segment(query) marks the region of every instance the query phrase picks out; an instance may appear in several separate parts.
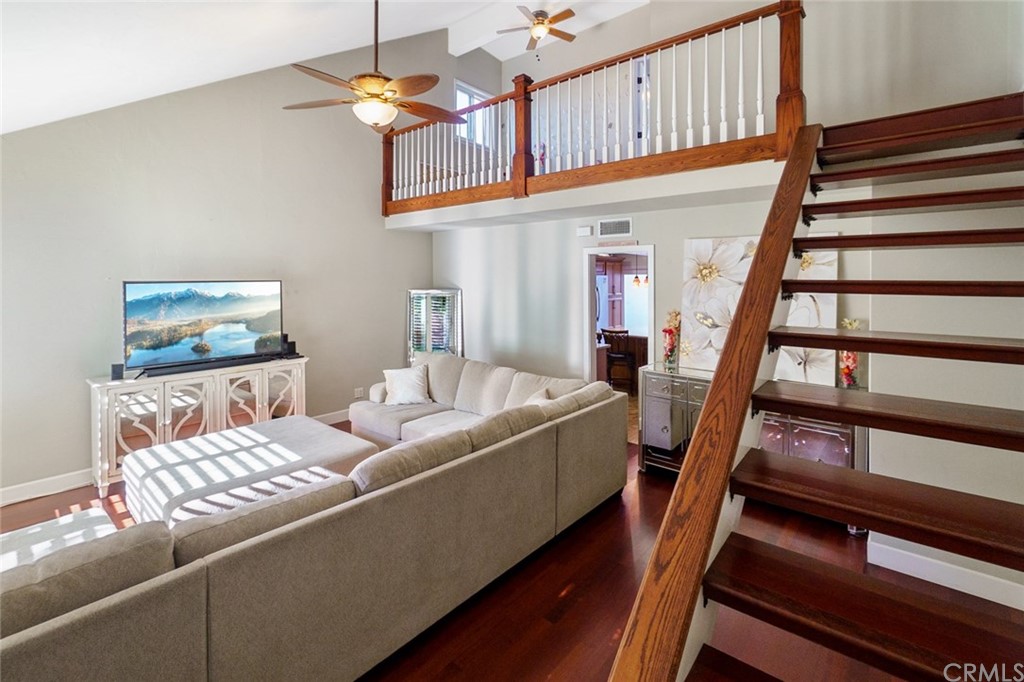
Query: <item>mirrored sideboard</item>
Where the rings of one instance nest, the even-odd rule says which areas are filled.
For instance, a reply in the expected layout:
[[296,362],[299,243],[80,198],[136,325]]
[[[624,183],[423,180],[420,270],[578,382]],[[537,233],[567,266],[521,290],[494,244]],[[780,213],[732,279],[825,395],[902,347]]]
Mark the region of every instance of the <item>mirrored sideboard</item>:
[[101,378],[88,380],[91,393],[93,479],[101,497],[106,497],[109,484],[121,480],[121,467],[124,457],[132,451],[227,429],[241,427],[279,417],[305,414],[305,356],[226,368],[202,370],[131,380],[112,380]]
[[[661,363],[652,363],[641,368],[639,397],[640,438],[639,469],[646,472],[650,466],[673,471],[680,471],[714,372],[687,368],[670,368]],[[763,421],[759,447],[768,451],[867,471],[868,430],[863,427],[766,412]]]

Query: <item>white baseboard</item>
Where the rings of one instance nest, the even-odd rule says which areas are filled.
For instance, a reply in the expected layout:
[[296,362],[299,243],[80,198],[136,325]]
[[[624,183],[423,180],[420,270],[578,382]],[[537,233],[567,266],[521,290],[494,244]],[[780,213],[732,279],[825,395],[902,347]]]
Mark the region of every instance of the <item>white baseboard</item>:
[[78,471],[72,472],[7,487],[0,489],[0,506],[57,493],[92,484],[92,472],[90,468]]
[[313,417],[315,419],[323,423],[330,425],[349,420],[349,410],[345,409],[340,411],[333,412]]
[[1018,609],[1022,608],[1022,586],[1016,582],[937,559],[879,543],[869,538],[867,550],[867,558],[869,563],[893,570]]

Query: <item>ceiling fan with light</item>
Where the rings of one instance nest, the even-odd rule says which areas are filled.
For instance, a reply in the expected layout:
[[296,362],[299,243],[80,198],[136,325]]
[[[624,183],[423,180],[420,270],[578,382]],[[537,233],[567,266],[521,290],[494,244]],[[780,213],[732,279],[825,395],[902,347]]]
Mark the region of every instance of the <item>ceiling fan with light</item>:
[[352,92],[357,97],[311,101],[282,107],[287,110],[318,108],[352,103],[354,113],[358,119],[382,134],[389,131],[400,110],[426,120],[458,124],[467,123],[464,118],[445,109],[429,104],[403,99],[429,91],[440,81],[436,74],[419,74],[392,79],[379,71],[378,56],[379,0],[374,0],[374,64],[372,72],[358,74],[346,80],[301,64],[291,64],[294,68],[310,76]]
[[517,7],[531,23],[530,25],[500,30],[496,33],[502,34],[528,30],[530,34],[530,39],[526,48],[529,52],[534,50],[540,40],[549,34],[564,41],[571,42],[575,39],[575,35],[552,27],[553,25],[575,16],[575,12],[571,9],[566,9],[552,16],[542,10],[531,11],[525,6],[521,5]]

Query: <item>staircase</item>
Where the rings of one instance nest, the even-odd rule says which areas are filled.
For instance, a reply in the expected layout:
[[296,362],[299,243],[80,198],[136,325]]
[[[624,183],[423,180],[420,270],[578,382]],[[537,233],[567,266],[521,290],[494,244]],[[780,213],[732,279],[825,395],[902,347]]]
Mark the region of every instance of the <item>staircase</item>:
[[[905,679],[940,679],[949,663],[971,663],[1013,677],[1015,663],[1024,662],[1024,615],[1012,621],[984,618],[972,609],[733,533],[712,561],[703,578],[703,596]],[[1009,96],[825,129],[817,157],[821,170],[808,178],[818,201],[803,206],[803,221],[829,220],[828,229],[843,230],[843,219],[1024,206],[1024,187],[992,179],[993,188],[914,193],[912,183],[1024,171],[1024,121],[1024,92]],[[1017,570],[1024,570],[1024,505],[890,477],[810,462],[751,448],[730,475],[729,492],[805,514],[814,515]],[[756,388],[751,397],[751,408],[866,426],[873,429],[1024,453],[1024,411],[814,385],[769,381]],[[769,350],[785,346],[855,351],[865,354],[1024,365],[1024,340],[920,333],[778,327],[768,333]],[[1024,244],[1024,227],[995,228],[980,225],[976,228],[794,238],[793,255],[822,250],[934,249],[944,247],[1005,248]],[[782,280],[783,297],[799,292],[900,296],[1024,297],[1023,281]],[[704,644],[688,676],[693,680],[774,679]],[[891,197],[830,201],[833,190],[867,186],[909,187]]]

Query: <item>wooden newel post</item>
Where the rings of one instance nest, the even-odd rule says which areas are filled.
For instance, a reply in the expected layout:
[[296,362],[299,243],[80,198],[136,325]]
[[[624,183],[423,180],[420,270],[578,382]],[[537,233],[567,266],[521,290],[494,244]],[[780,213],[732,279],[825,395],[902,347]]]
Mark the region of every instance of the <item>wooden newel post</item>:
[[528,90],[533,81],[528,75],[520,74],[513,79],[514,86],[515,124],[515,148],[512,160],[512,198],[522,198],[527,196],[527,178],[534,174],[534,159],[532,151],[532,98]]
[[780,93],[777,99],[776,124],[777,134],[777,160],[787,159],[798,131],[805,123],[806,99],[802,89],[802,20],[805,15],[801,0],[782,0],[778,16],[780,23]]
[[382,165],[381,207],[382,209],[382,216],[386,217],[389,215],[388,210],[388,203],[392,198],[394,168],[393,163],[394,134],[392,130],[382,135],[382,148],[383,152]]

